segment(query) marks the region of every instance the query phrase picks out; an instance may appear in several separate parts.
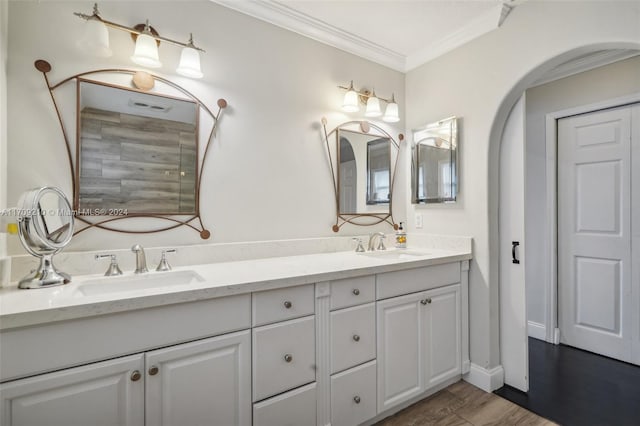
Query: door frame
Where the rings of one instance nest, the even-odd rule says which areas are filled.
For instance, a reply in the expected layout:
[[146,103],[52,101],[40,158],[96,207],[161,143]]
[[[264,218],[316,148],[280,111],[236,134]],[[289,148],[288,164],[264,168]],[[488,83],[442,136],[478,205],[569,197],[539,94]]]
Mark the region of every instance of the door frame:
[[549,268],[546,283],[547,302],[545,332],[545,341],[558,345],[560,338],[558,320],[558,275],[557,260],[558,256],[557,245],[557,224],[558,220],[557,201],[557,120],[576,115],[633,104],[640,102],[640,91],[632,94],[552,112],[546,114],[546,138],[546,212],[549,219],[547,228],[545,232],[547,236],[545,245],[547,251]]

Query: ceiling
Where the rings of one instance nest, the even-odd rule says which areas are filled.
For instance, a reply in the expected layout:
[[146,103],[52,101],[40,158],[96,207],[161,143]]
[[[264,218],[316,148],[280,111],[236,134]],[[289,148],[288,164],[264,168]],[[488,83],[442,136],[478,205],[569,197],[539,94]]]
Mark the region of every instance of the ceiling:
[[404,72],[414,68],[500,26],[512,8],[522,1],[480,0],[261,0],[211,0],[222,5],[392,68]]
[[[224,6],[402,72],[407,72],[490,31],[500,27],[513,9],[527,0],[210,0]],[[622,50],[608,50],[588,53],[558,66],[533,85],[541,84],[637,55],[640,51]]]

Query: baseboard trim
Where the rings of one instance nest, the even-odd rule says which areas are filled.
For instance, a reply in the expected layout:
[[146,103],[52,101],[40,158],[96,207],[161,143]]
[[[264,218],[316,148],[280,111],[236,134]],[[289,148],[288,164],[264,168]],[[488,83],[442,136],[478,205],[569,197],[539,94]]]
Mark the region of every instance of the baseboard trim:
[[500,365],[491,369],[486,369],[471,362],[469,373],[463,375],[463,380],[487,392],[492,392],[497,389],[498,389],[504,385],[504,370]]
[[528,331],[528,336],[541,340],[546,341],[546,325],[531,321],[528,321],[527,327]]

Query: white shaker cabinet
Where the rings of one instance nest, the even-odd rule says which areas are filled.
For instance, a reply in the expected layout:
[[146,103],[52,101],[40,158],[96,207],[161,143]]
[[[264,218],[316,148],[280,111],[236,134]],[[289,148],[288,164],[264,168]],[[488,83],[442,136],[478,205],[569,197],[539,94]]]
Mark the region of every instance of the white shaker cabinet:
[[87,365],[14,381],[0,386],[0,395],[2,399],[2,426],[166,426],[238,425],[243,426],[251,425],[251,412],[250,331],[239,332],[178,345],[145,353]]
[[378,366],[378,413],[382,412],[416,396],[436,385],[461,374],[460,285],[456,284],[432,290],[392,298],[377,302],[378,331],[377,352]]
[[0,396],[2,400],[2,426],[144,426],[144,359],[142,354],[130,356],[41,375],[12,382],[0,386]]
[[250,332],[248,330],[148,352],[145,356],[146,376],[146,426],[173,426],[232,425],[246,426],[251,425],[251,367]]

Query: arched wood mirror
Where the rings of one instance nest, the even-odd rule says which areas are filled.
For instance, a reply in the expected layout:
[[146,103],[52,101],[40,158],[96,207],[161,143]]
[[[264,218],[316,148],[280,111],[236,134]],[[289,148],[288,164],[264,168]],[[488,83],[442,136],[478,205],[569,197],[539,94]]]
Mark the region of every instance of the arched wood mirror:
[[[228,104],[223,98],[217,101],[218,110],[214,113],[193,94],[170,80],[133,70],[119,69],[93,70],[71,76],[54,85],[50,84],[47,73],[51,71],[51,64],[39,59],[34,65],[43,75],[52,99],[61,127],[68,156],[73,188],[74,212],[80,226],[75,229],[75,234],[94,228],[127,233],[153,233],[186,226],[198,231],[202,239],[208,239],[211,234],[202,221],[200,214],[200,199],[202,192],[202,170],[222,111]],[[136,222],[134,228],[129,219],[145,218]]]

